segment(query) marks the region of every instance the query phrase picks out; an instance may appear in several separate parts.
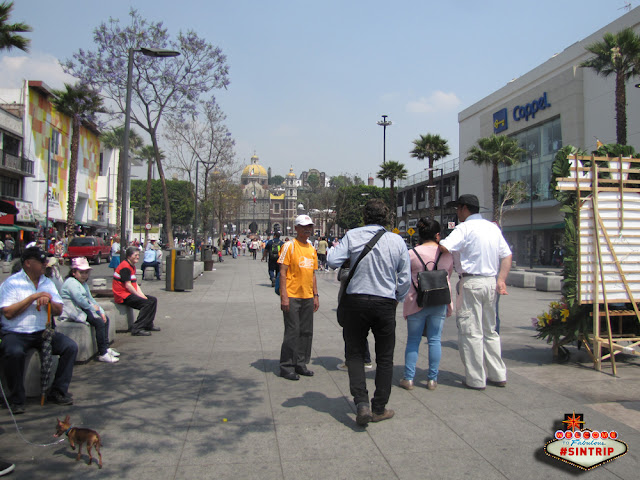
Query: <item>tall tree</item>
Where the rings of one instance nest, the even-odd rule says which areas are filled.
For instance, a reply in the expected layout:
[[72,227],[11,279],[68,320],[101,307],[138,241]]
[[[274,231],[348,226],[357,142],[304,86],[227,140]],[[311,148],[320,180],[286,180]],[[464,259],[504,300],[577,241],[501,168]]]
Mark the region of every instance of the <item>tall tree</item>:
[[395,161],[387,161],[386,163],[381,165],[381,169],[377,172],[377,178],[384,180],[389,180],[390,186],[390,199],[392,207],[392,222],[394,227],[396,226],[397,210],[397,200],[395,190],[395,182],[400,179],[405,179],[408,173],[403,163]]
[[580,66],[593,69],[596,73],[605,77],[615,73],[615,95],[616,129],[617,143],[621,145],[627,145],[626,91],[626,81],[632,77],[640,75],[640,37],[630,28],[626,28],[615,34],[607,32],[603,37],[603,41],[594,43],[585,48],[595,56],[580,64]]
[[[123,163],[121,159],[124,146],[124,126],[119,127],[115,127],[103,133],[100,138],[102,144],[105,148],[118,151],[118,167],[116,185],[116,234],[120,236],[122,197],[122,186],[124,174]],[[129,146],[131,150],[135,150],[143,146],[143,141],[139,134],[131,128],[129,138]]]
[[436,134],[426,134],[413,141],[414,147],[410,153],[411,156],[420,160],[428,159],[429,179],[429,210],[429,217],[433,219],[435,212],[435,190],[433,187],[433,182],[434,162],[443,158],[450,154],[450,150],[448,145],[448,141]]
[[307,182],[311,188],[312,192],[314,192],[315,193],[317,189],[320,184],[320,178],[317,174],[313,173],[307,177]]
[[165,221],[169,242],[173,243],[173,234],[171,210],[163,165],[158,144],[159,130],[164,113],[168,113],[177,117],[181,115],[188,116],[194,111],[200,98],[216,89],[225,87],[229,84],[226,58],[218,48],[201,38],[193,31],[181,32],[173,40],[161,22],[148,22],[134,9],[130,10],[131,23],[123,29],[118,19],[110,19],[108,23],[103,23],[94,30],[95,51],[80,50],[63,64],[64,71],[100,87],[105,96],[114,102],[121,112],[125,112],[127,80],[127,68],[130,49],[151,48],[169,49],[179,51],[181,56],[170,58],[152,58],[142,55],[135,56],[132,92],[131,121],[149,134],[156,158],[156,164],[162,185],[166,216]]
[[61,113],[71,117],[72,121],[71,154],[69,169],[66,236],[73,237],[75,230],[75,220],[76,190],[80,136],[80,130],[83,123],[93,125],[95,130],[95,115],[105,111],[101,96],[87,84],[79,83],[75,85],[65,84],[65,90],[55,90],[52,105]]
[[0,51],[5,50],[9,50],[16,48],[28,52],[31,40],[19,34],[22,33],[31,32],[32,28],[28,25],[21,22],[9,24],[9,18],[14,6],[14,2],[2,2],[0,5]]
[[[150,219],[151,195],[153,168],[156,156],[153,146],[149,145],[146,145],[136,151],[136,155],[141,159],[147,162],[147,171],[146,194],[146,200],[144,208],[145,214],[144,222],[145,226],[149,223]],[[149,231],[145,228],[145,234],[144,245],[148,244],[148,235]],[[163,160],[165,156],[161,149],[160,156]]]
[[465,161],[471,161],[477,165],[482,166],[487,166],[492,169],[492,202],[493,220],[497,222],[500,218],[500,186],[499,165],[510,166],[519,162],[522,156],[526,154],[526,150],[522,149],[515,138],[494,134],[489,137],[480,138],[477,142],[468,152]]

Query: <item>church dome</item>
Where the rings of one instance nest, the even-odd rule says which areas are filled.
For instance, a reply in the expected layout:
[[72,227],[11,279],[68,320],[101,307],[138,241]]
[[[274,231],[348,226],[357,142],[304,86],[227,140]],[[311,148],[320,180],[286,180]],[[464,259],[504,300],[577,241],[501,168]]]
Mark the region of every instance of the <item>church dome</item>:
[[251,163],[244,168],[241,177],[262,177],[267,178],[267,173],[266,169],[262,166],[258,164],[258,160],[259,160],[258,156],[254,154],[251,158]]
[[291,177],[295,178],[296,176],[294,172],[293,173],[293,169],[291,166],[290,171],[287,175],[287,177]]

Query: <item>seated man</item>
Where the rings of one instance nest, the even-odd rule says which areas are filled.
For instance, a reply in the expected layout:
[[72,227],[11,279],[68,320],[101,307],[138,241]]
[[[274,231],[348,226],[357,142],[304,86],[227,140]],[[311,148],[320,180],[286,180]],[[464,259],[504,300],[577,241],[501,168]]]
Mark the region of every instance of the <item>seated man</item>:
[[143,263],[141,267],[143,274],[143,281],[144,279],[144,274],[146,267],[154,267],[156,279],[160,280],[160,263],[158,259],[158,254],[159,248],[157,247],[155,239],[151,239],[147,245],[145,252],[144,251]]
[[[26,396],[24,384],[25,358],[26,351],[30,348],[41,348],[47,320],[47,305],[51,304],[52,315],[59,315],[62,311],[63,303],[53,282],[44,275],[47,257],[44,251],[36,246],[25,250],[22,256],[22,269],[7,279],[0,288],[1,330],[0,352],[2,353],[7,381],[9,403],[14,414],[24,413]],[[48,400],[61,405],[72,405],[73,401],[67,391],[72,377],[74,363],[78,352],[78,347],[76,343],[61,333],[55,332],[52,341],[52,353],[60,356],[52,387],[47,396]]]
[[113,277],[112,288],[114,295],[114,301],[140,311],[137,319],[131,329],[132,336],[149,336],[151,331],[160,331],[160,328],[154,326],[154,322],[157,308],[157,301],[156,297],[144,294],[137,283],[135,266],[139,260],[140,252],[138,248],[131,246],[126,249],[125,254],[125,258],[115,270]]

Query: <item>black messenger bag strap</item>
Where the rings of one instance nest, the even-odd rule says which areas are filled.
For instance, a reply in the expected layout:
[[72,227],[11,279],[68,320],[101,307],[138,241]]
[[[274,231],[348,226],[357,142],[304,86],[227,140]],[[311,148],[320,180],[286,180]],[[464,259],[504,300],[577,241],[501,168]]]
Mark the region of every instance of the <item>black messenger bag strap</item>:
[[[355,272],[356,268],[362,259],[370,252],[381,237],[386,233],[386,229],[382,228],[377,232],[365,246],[363,250],[357,259],[354,265],[350,269],[348,277],[345,284],[342,296],[345,296],[347,288]],[[340,300],[341,302],[342,298],[341,296]]]

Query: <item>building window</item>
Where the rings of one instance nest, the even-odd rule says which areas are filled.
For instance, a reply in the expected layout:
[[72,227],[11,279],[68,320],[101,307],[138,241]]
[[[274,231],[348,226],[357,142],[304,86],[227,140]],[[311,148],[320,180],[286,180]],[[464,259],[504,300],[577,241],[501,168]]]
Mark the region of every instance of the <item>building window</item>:
[[53,154],[58,155],[59,153],[59,149],[61,136],[59,131],[52,129],[52,132],[50,149],[52,156]]
[[278,203],[274,203],[274,207],[273,210],[274,214],[279,214],[280,212],[280,204]]
[[[501,166],[499,170],[501,183],[523,180],[528,192],[532,187],[534,203],[553,199],[553,193],[551,185],[552,173],[552,166],[556,153],[563,145],[562,141],[560,117],[551,120],[527,130],[518,133],[512,136],[517,139],[521,147],[527,152],[521,158],[518,164],[508,167]],[[533,169],[533,178],[530,176]]]
[[14,178],[8,177],[0,177],[0,195],[9,197],[20,198],[20,180]]
[[58,167],[59,163],[57,160],[51,159],[50,162],[50,166],[49,179],[50,183],[55,184],[59,183],[58,182]]

